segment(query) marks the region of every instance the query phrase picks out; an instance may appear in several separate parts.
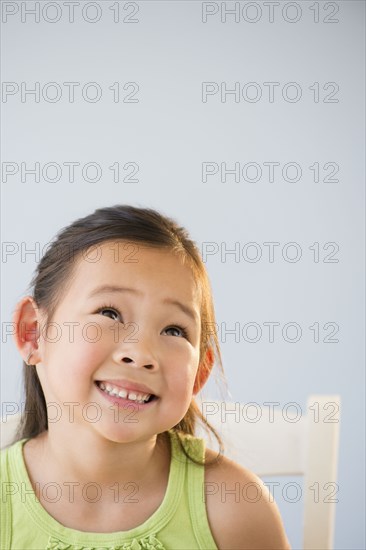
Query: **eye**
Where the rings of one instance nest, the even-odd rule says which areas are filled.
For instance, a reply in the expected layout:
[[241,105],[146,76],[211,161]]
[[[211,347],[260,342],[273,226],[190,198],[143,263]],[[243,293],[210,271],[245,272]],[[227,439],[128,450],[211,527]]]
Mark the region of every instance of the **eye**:
[[188,339],[187,327],[182,327],[178,325],[170,327],[164,330],[168,331],[171,330],[179,331],[181,332],[183,337],[187,339]]
[[[116,316],[121,318],[121,314],[120,313],[116,308],[109,306],[103,306],[97,310],[96,313],[100,313],[102,314],[105,312],[113,313],[111,314]],[[119,320],[115,318],[114,321],[115,321]]]

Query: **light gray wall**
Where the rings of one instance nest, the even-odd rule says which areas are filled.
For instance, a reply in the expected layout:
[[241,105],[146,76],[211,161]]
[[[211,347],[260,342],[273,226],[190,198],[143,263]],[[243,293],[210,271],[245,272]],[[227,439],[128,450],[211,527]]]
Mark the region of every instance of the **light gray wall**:
[[[80,1],[72,24],[64,2],[50,5],[40,1],[40,21],[22,11],[22,4],[33,9],[35,2],[3,2],[2,77],[9,95],[3,94],[2,151],[2,308],[3,344],[1,374],[1,397],[3,402],[21,402],[21,358],[5,330],[17,301],[25,293],[43,248],[61,227],[99,207],[122,203],[156,208],[182,222],[204,251],[211,242],[214,252],[205,259],[213,287],[224,365],[232,399],[262,404],[267,401],[296,402],[305,410],[307,396],[312,393],[341,394],[342,410],[335,540],[335,549],[364,549],[364,360],[364,82],[364,5],[363,1],[270,3],[274,11],[271,23],[268,2],[236,2],[240,12],[221,22],[221,3],[157,1],[120,4],[120,23],[113,22],[112,1],[96,2],[101,20],[91,23],[96,9]],[[219,172],[202,181],[202,163],[209,162],[212,170],[226,162],[228,168],[257,162],[263,173],[259,181],[235,181],[234,174],[221,181]],[[294,505],[277,498],[292,546],[300,549],[302,501]],[[222,332],[238,323],[240,330],[248,323],[258,323],[263,333],[256,343],[254,327],[237,339]],[[202,82],[212,82],[211,90],[239,86],[240,96],[213,94],[202,100]],[[92,103],[82,97],[81,88],[95,81],[103,92],[100,100]],[[296,323],[303,333],[297,342],[289,343],[281,333],[288,322]],[[98,182],[87,181],[95,176],[91,168],[85,179],[80,168],[89,162],[98,163],[103,174]],[[21,162],[28,168],[40,162],[41,172],[39,184],[31,174],[21,174]],[[63,172],[58,182],[47,181],[57,173],[51,168],[42,175],[42,170],[49,162],[58,163]],[[31,95],[21,96],[22,81],[28,89],[40,83],[39,103]],[[138,83],[137,102],[122,102],[135,85],[122,89],[127,82]],[[296,182],[294,168],[288,167],[287,181],[281,175],[285,164],[296,162],[302,173]],[[65,82],[77,82],[74,103],[69,102]],[[121,181],[132,170],[125,163],[137,163],[136,182]],[[64,162],[80,162],[72,183]],[[110,85],[120,82],[121,100],[114,103]],[[120,182],[114,182],[110,166],[118,162],[121,168]],[[267,322],[278,322],[273,343],[269,341]],[[268,176],[268,162],[280,163],[271,182]],[[54,81],[63,95],[52,103],[56,88],[44,86]],[[277,242],[272,262],[269,258],[269,242]],[[314,163],[320,163],[319,181],[314,181]],[[294,242],[301,257],[292,263],[296,247],[285,247]],[[247,243],[257,243],[258,261],[249,261],[257,251]],[[268,81],[277,83],[270,101]],[[255,91],[263,93],[258,102],[251,102]],[[203,10],[216,11],[203,22]],[[310,326],[319,325],[319,342]],[[239,257],[224,252],[239,247]],[[95,92],[91,87],[84,89],[90,100]],[[291,101],[295,91],[302,94],[298,101]],[[250,168],[247,177],[254,179],[254,167]],[[319,100],[315,100],[315,86],[319,86]],[[216,391],[213,380],[206,391]],[[333,165],[338,171],[329,182]],[[315,258],[314,248],[319,247],[319,259]],[[296,334],[289,328],[288,339]]]

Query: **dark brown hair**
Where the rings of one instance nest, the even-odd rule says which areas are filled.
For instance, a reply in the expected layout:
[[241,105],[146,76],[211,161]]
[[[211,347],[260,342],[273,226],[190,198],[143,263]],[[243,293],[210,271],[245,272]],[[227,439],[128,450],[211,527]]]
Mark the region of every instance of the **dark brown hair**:
[[[125,241],[159,249],[165,249],[178,255],[192,270],[201,293],[201,324],[200,361],[197,377],[217,362],[225,381],[217,332],[206,329],[215,326],[215,315],[211,288],[206,269],[197,246],[190,238],[186,229],[178,225],[176,221],[151,208],[141,208],[128,205],[116,205],[98,209],[88,216],[78,219],[68,226],[59,231],[38,265],[30,285],[30,292],[38,308],[45,312],[47,323],[51,322],[56,309],[72,280],[79,258],[92,247],[107,241]],[[15,435],[12,444],[24,438],[33,438],[48,429],[47,408],[43,391],[35,366],[23,363],[23,380],[25,392],[25,407]],[[182,450],[187,457],[197,464],[203,465],[188,454],[178,434],[194,436],[198,419],[207,432],[211,430],[219,444],[219,453],[209,465],[219,460],[223,451],[223,444],[219,435],[202,414],[194,398],[192,398],[188,411],[180,422],[171,429],[177,434]]]

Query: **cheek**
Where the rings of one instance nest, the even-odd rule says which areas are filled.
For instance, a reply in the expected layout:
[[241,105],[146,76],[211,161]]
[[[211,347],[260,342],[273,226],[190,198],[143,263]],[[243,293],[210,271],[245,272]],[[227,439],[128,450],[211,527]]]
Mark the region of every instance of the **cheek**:
[[79,375],[86,375],[94,372],[103,361],[105,361],[106,353],[106,348],[101,341],[94,342],[90,342],[83,340],[76,342],[70,346],[69,351],[70,364],[75,372]]
[[198,367],[198,358],[193,357],[190,353],[181,355],[179,360],[175,359],[170,361],[165,361],[165,371],[169,386],[173,393],[188,394],[192,391]]
[[65,331],[63,338],[63,345],[69,348],[70,352],[77,354],[84,354],[88,356],[101,353],[107,349],[111,343],[111,330],[108,335],[105,329],[95,322],[81,324],[74,329],[73,333]]
[[98,339],[96,336],[96,331],[90,328],[87,337],[75,334],[73,338],[65,337],[58,342],[53,344],[46,344],[45,363],[49,365],[54,365],[58,372],[62,372],[64,377],[72,376],[75,381],[79,378],[86,377],[94,372],[98,365],[105,360],[105,356],[108,348],[102,338]]

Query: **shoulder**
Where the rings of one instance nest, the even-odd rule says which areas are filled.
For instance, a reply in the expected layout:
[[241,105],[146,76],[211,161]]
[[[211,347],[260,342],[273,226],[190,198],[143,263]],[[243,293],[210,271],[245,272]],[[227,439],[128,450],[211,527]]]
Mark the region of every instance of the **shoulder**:
[[[222,457],[217,464],[205,466],[205,494],[207,514],[211,530],[219,550],[275,550],[290,550],[290,546],[286,536],[279,510],[268,489],[257,475],[226,457]],[[210,462],[217,454],[214,450],[206,449],[205,459]]]
[[8,458],[10,449],[14,446],[12,445],[8,445],[6,446],[1,448],[0,451],[0,461],[2,470],[5,469],[7,460]]
[[19,439],[4,446],[0,448],[0,458],[1,478],[10,477],[14,473],[13,469],[15,464],[19,464],[22,460],[22,451],[23,445],[26,439]]

